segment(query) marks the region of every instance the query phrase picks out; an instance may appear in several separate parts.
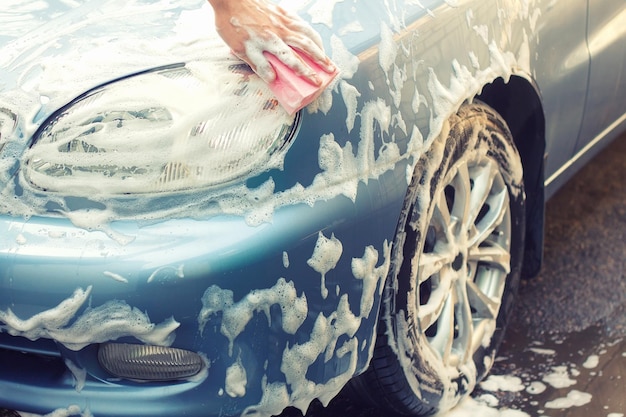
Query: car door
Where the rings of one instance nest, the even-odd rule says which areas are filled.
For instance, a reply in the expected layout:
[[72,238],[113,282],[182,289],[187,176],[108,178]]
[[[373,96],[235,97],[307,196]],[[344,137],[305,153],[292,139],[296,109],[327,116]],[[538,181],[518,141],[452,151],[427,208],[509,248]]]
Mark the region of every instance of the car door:
[[600,1],[590,0],[589,5],[588,32],[588,43],[591,58],[589,84],[585,107],[584,119],[576,150],[579,151],[589,144],[603,137],[605,129],[616,126],[626,118],[626,2],[622,0],[606,0]]
[[557,1],[547,0],[541,2],[540,17],[537,23],[537,29],[534,35],[538,40],[534,73],[542,95],[543,107],[546,118],[546,158],[545,173],[547,178],[557,172],[574,154],[583,116],[589,71],[589,57],[586,39],[586,28],[588,5],[588,0],[579,0]]

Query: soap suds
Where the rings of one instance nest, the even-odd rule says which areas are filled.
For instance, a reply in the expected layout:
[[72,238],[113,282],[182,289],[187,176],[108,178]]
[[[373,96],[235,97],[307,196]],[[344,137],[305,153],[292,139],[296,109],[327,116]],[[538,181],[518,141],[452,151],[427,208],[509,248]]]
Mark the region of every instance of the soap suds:
[[529,350],[536,354],[545,355],[555,355],[556,353],[557,352],[553,349],[533,348],[529,348]]
[[492,417],[530,417],[530,415],[519,410],[509,409],[497,410],[499,409],[492,408],[494,405],[492,399],[474,399],[470,397],[464,399],[454,408],[444,414],[437,414],[436,417],[465,417],[469,416]]
[[347,110],[346,123],[346,127],[349,134],[354,127],[356,117],[357,113],[357,109],[358,99],[361,95],[355,87],[349,84],[345,81],[341,81],[340,86],[340,90]]
[[[367,347],[367,341],[356,338],[362,321],[370,314],[376,289],[381,290],[381,282],[387,274],[390,263],[391,245],[384,241],[381,264],[377,265],[380,255],[374,247],[368,246],[363,257],[352,259],[353,277],[363,283],[359,314],[355,314],[351,306],[348,294],[340,294],[339,286],[336,287],[338,300],[335,310],[328,314],[318,313],[307,341],[285,346],[280,367],[285,381],[262,382],[263,396],[257,405],[248,407],[244,415],[266,416],[275,414],[288,406],[293,406],[305,412],[312,400],[316,397],[326,404],[339,392],[356,371],[359,349]],[[255,314],[264,313],[271,325],[269,308],[279,304],[283,313],[282,322],[283,332],[294,335],[311,313],[308,309],[305,295],[297,297],[293,283],[280,278],[273,288],[255,290],[236,303],[232,291],[214,286],[208,287],[202,298],[203,308],[198,318],[201,333],[212,318],[221,319],[220,331],[229,341],[229,351],[231,355],[237,339],[245,330]],[[329,273],[338,262],[342,252],[340,241],[332,233],[329,239],[320,232],[310,262],[318,273]],[[307,371],[321,357],[326,364],[335,358],[348,360],[348,368],[322,384],[309,379]],[[231,396],[241,393],[242,376],[245,371],[244,363],[239,360],[228,369],[226,391]],[[315,295],[318,299],[324,295]]]
[[547,388],[546,385],[541,382],[537,381],[535,381],[531,383],[526,387],[526,392],[535,395],[543,393]]
[[583,364],[582,366],[585,368],[590,369],[595,368],[598,366],[599,362],[599,356],[597,355],[590,355],[587,359]]
[[552,367],[552,372],[544,376],[542,380],[550,385],[555,388],[566,388],[576,384],[576,381],[570,378],[569,377],[568,366],[560,366]]
[[340,241],[333,234],[330,239],[325,237],[321,232],[319,232],[318,239],[311,257],[306,263],[317,272],[321,274],[321,294],[324,299],[328,296],[328,290],[326,286],[326,275],[330,270],[335,268],[343,252],[343,247]]
[[573,390],[568,393],[566,397],[562,397],[551,401],[548,401],[545,405],[546,408],[551,409],[565,409],[573,407],[577,407],[582,406],[591,402],[592,396],[591,394],[578,391],[579,390]]
[[480,383],[480,387],[488,391],[500,391],[517,392],[522,391],[526,388],[522,382],[521,378],[515,376],[507,375],[490,375],[486,380]]
[[199,329],[201,333],[213,314],[221,313],[221,332],[230,342],[229,350],[232,355],[234,341],[245,328],[256,312],[264,312],[269,322],[271,322],[270,307],[274,305],[280,306],[282,314],[282,329],[288,334],[295,334],[306,318],[308,311],[307,299],[305,295],[298,297],[293,282],[287,282],[284,278],[280,278],[274,287],[268,289],[254,290],[249,293],[241,300],[235,303],[233,299],[233,293],[229,290],[223,290],[216,286],[212,286],[207,289],[202,297],[202,308],[198,316]]
[[71,350],[77,351],[90,344],[99,343],[117,339],[124,336],[131,336],[141,341],[149,344],[169,346],[174,341],[174,332],[180,325],[172,317],[159,324],[153,324],[146,314],[122,301],[113,300],[97,307],[88,307],[78,316],[78,312],[91,293],[91,286],[87,290],[77,289],[71,297],[63,301],[57,306],[37,314],[25,320],[20,319],[9,309],[0,312],[0,330],[14,336],[21,336],[33,341],[42,338],[54,340]]
[[225,391],[229,396],[234,397],[243,397],[246,393],[247,377],[245,369],[242,364],[240,357],[237,361],[226,370]]
[[333,12],[336,4],[345,1],[343,0],[316,0],[313,4],[309,9],[308,12],[311,17],[311,22],[315,24],[316,23],[324,24],[329,28],[333,29]]
[[19,413],[21,417],[94,417],[92,413],[87,409],[83,410],[80,406],[76,405],[71,405],[66,408],[60,408],[53,411],[47,414],[43,415],[36,414],[25,412],[20,411]]
[[72,374],[74,378],[74,387],[76,391],[80,393],[85,386],[87,374],[87,370],[76,365],[73,361],[69,359],[65,359],[64,362],[68,369]]
[[[368,318],[372,309],[376,295],[380,296],[382,292],[383,288],[382,284],[387,276],[390,267],[391,251],[391,244],[385,241],[383,247],[385,257],[385,261],[382,265],[377,266],[379,254],[374,247],[370,246],[366,247],[365,252],[362,258],[352,258],[352,270],[354,277],[363,281],[363,287],[360,306],[360,317]],[[378,288],[378,293],[375,292]]]

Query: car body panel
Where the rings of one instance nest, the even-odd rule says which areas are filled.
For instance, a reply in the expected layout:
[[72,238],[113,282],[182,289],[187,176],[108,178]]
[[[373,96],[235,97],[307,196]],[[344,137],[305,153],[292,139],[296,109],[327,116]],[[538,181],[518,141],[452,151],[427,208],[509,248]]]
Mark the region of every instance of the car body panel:
[[624,75],[626,64],[626,45],[623,40],[626,33],[626,3],[616,0],[600,3],[590,1],[588,42],[591,58],[589,85],[585,108],[585,116],[576,150],[578,152],[601,133],[606,128],[623,117],[626,106],[626,98],[623,93],[626,86],[626,79]]
[[[587,1],[560,2],[546,2],[537,24],[542,26],[542,22],[550,22],[549,27],[539,27],[539,47],[535,74],[542,96],[543,108],[546,115],[546,138],[556,138],[552,140],[546,140],[546,151],[548,156],[544,175],[549,176],[567,161],[573,155],[576,145],[574,138],[578,136],[584,112],[584,106],[589,74],[589,55],[586,41]],[[550,42],[543,42],[544,36],[550,38]],[[564,32],[572,35],[563,36]]]
[[[302,112],[298,134],[277,168],[216,189],[156,195],[92,196],[89,190],[70,189],[65,193],[45,193],[28,184],[20,171],[21,158],[37,131],[61,108],[91,88],[157,67],[198,60],[233,59],[211,30],[211,11],[205,1],[106,1],[21,3],[24,18],[0,33],[0,107],[2,111],[0,235],[0,374],[5,389],[0,395],[0,405],[42,414],[72,406],[95,415],[215,415],[246,412],[270,416],[291,405],[304,410],[315,397],[327,403],[352,376],[363,371],[371,358],[381,291],[391,260],[391,247],[414,163],[444,129],[446,120],[465,101],[478,96],[484,86],[499,78],[519,77],[536,87],[544,99],[550,175],[575,154],[589,70],[589,55],[586,42],[587,1],[579,1],[437,1],[292,2],[288,5],[314,24],[341,73],[338,81],[319,101]],[[112,340],[174,346],[203,354],[207,372],[184,382],[143,384],[110,378],[96,361],[97,344]]]

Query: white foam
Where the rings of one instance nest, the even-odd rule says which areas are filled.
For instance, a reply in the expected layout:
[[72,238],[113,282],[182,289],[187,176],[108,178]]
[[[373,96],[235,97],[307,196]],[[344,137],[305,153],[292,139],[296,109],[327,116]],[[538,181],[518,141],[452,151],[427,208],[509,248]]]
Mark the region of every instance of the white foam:
[[551,401],[548,401],[545,405],[546,408],[553,409],[566,409],[568,408],[582,406],[591,402],[592,396],[591,394],[578,391],[579,390],[573,390],[568,393],[566,397],[562,397]]
[[526,387],[526,392],[535,395],[543,393],[547,388],[546,385],[539,381],[535,381],[531,383]]
[[85,385],[86,381],[87,373],[87,369],[77,366],[73,361],[69,359],[65,359],[64,362],[67,367],[70,371],[74,379],[74,387],[77,392],[81,392]]
[[590,355],[583,364],[582,366],[585,368],[590,369],[597,367],[599,363],[599,356],[597,355]]
[[80,406],[76,405],[71,405],[66,408],[60,408],[53,411],[47,414],[43,415],[35,414],[22,411],[18,412],[21,417],[94,417],[88,408],[83,410]]
[[222,312],[221,332],[230,342],[230,349],[231,355],[234,341],[243,331],[256,312],[264,312],[269,321],[271,321],[270,310],[271,306],[276,305],[281,306],[282,318],[282,330],[289,334],[295,334],[306,318],[308,311],[307,299],[304,294],[298,298],[293,282],[287,282],[284,278],[280,278],[272,288],[253,290],[237,303],[233,302],[233,291],[220,289],[216,286],[209,287],[202,296],[203,307],[198,315],[199,331],[203,331],[206,324],[212,315]]
[[480,383],[480,387],[488,391],[497,391],[518,392],[522,391],[526,388],[522,382],[521,378],[515,376],[509,375],[490,375],[486,380]]
[[361,95],[355,87],[349,84],[345,81],[341,81],[340,86],[340,90],[347,110],[346,123],[346,127],[349,134],[354,127],[356,117],[357,113],[357,109],[358,99]]
[[387,74],[390,70],[396,59],[398,51],[398,45],[394,41],[393,37],[393,33],[389,27],[383,22],[381,22],[381,39],[379,47],[379,63],[383,71]]
[[557,366],[552,368],[552,372],[544,376],[542,380],[557,389],[562,388],[566,388],[576,384],[576,381],[570,378],[569,379],[569,375],[567,366]]
[[383,289],[382,284],[388,273],[391,259],[391,244],[385,241],[383,247],[385,258],[382,265],[377,266],[379,255],[375,248],[371,246],[366,247],[365,252],[362,258],[352,258],[352,270],[354,277],[363,281],[363,287],[360,306],[360,317],[368,317],[373,307],[374,300],[376,295],[376,289],[378,289],[378,295],[380,295]]
[[437,414],[437,417],[467,417],[471,416],[490,417],[530,417],[530,415],[519,410],[509,409],[501,409],[501,410],[493,408],[484,402],[469,397],[464,399],[455,407],[449,411],[442,414]]
[[364,30],[363,26],[362,25],[359,21],[352,21],[341,27],[338,32],[340,36],[344,36],[350,33],[354,33],[363,32]]
[[338,78],[344,80],[351,79],[357,71],[360,63],[360,59],[349,51],[342,40],[338,36],[334,35],[331,38],[331,54],[332,60],[337,66],[340,72]]
[[556,353],[557,352],[553,349],[537,348],[529,348],[529,350],[536,354],[543,355],[555,355]]
[[225,391],[229,396],[234,397],[242,397],[246,395],[247,375],[245,369],[243,366],[240,358],[226,370]]
[[0,330],[15,336],[20,336],[33,340],[43,338],[52,339],[72,350],[79,350],[90,344],[101,343],[125,336],[132,336],[143,342],[156,345],[170,345],[174,339],[174,331],[180,325],[172,317],[159,324],[153,324],[146,314],[122,301],[115,300],[109,301],[97,307],[88,307],[81,315],[76,314],[90,295],[91,287],[86,290],[77,289],[72,296],[65,300],[55,307],[37,314],[25,320],[20,319],[9,309],[0,313]]
[[333,27],[333,12],[336,4],[345,1],[343,0],[316,0],[313,4],[308,10],[308,12],[311,17],[311,22],[323,24],[332,29]]
[[331,270],[335,268],[343,252],[343,247],[340,241],[334,235],[331,235],[330,239],[325,237],[322,232],[319,232],[318,239],[311,257],[307,262],[308,265],[321,275],[321,294],[324,299],[328,296],[328,291],[325,279],[327,273]]

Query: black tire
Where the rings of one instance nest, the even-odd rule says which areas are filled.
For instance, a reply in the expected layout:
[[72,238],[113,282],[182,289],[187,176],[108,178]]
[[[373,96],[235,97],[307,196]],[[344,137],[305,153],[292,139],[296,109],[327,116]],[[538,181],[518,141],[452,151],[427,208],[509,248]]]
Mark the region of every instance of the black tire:
[[385,285],[373,358],[367,371],[351,382],[350,389],[368,402],[386,410],[405,415],[428,415],[451,408],[467,395],[489,371],[511,312],[519,283],[524,244],[525,219],[522,165],[506,122],[492,109],[481,102],[463,105],[449,120],[444,132],[417,162],[397,230],[389,276]]

